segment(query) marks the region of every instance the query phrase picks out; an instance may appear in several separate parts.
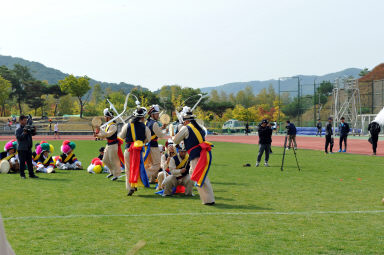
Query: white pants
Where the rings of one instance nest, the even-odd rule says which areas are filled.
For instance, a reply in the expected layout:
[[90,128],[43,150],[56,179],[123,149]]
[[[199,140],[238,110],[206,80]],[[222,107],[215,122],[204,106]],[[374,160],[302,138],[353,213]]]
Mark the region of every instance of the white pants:
[[158,181],[158,185],[157,190],[161,190],[165,188],[164,187],[163,183],[166,178],[169,174],[164,170],[161,172],[159,172],[157,177]]
[[82,164],[81,163],[80,161],[77,161],[71,164],[69,163],[63,163],[59,161],[58,161],[56,165],[57,167],[58,168],[62,170],[78,170],[80,169]]
[[120,160],[118,154],[118,144],[115,144],[111,145],[107,145],[105,149],[103,158],[102,162],[103,162],[105,166],[107,166],[110,171],[111,175],[112,173],[114,177],[118,177],[121,175],[121,171]]
[[43,164],[37,164],[37,166],[36,167],[38,172],[47,173],[52,173],[54,169],[54,167],[52,166],[45,167]]
[[169,175],[165,178],[164,185],[164,195],[172,195],[173,192],[173,188],[175,188],[179,185],[181,185],[185,187],[185,195],[192,195],[193,185],[194,187],[194,182],[191,180],[189,175],[185,176],[182,178],[178,179],[173,175]]
[[[215,200],[212,186],[209,180],[208,176],[207,176],[202,187],[197,187],[198,193],[199,191],[200,198],[203,204],[215,202]],[[196,166],[199,159],[199,157],[194,159],[190,162],[191,165],[190,172],[191,176]]]
[[159,171],[161,167],[161,155],[160,151],[158,147],[151,147],[150,150],[148,157],[148,164],[145,165],[146,172],[149,180],[150,182],[154,182],[155,181]]

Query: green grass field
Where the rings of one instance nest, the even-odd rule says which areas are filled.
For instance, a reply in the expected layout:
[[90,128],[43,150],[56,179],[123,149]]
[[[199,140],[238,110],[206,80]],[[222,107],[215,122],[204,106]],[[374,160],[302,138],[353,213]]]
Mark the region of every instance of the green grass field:
[[[196,191],[194,197],[177,196],[164,198],[154,194],[154,187],[139,190],[133,197],[127,197],[123,181],[113,182],[106,179],[105,174],[91,175],[83,171],[59,171],[55,175],[39,174],[40,179],[20,179],[18,175],[0,175],[0,211],[3,217],[8,239],[17,254],[126,254],[140,240],[146,240],[146,245],[138,254],[384,254],[384,207],[381,202],[384,192],[383,182],[384,170],[384,158],[346,154],[336,154],[326,155],[321,151],[298,150],[298,159],[303,171],[298,172],[292,150],[286,155],[286,171],[280,172],[282,148],[275,148],[270,160],[270,168],[254,167],[257,150],[257,145],[215,143],[213,163],[209,174],[214,190],[217,204],[213,207],[202,205]],[[77,141],[76,154],[86,167],[104,143],[91,141]],[[58,141],[53,143],[57,153],[60,147]],[[252,167],[242,167],[246,163],[250,163]]]

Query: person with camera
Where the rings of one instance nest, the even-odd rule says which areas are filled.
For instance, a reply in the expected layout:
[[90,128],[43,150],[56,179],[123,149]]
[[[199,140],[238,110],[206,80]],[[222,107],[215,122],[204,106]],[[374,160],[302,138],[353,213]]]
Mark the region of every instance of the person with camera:
[[287,149],[288,151],[291,147],[293,142],[294,148],[296,151],[297,149],[296,136],[297,130],[294,124],[287,120],[286,122],[287,126],[286,126],[288,138],[288,145]]
[[34,173],[33,169],[32,158],[32,138],[36,133],[36,128],[32,124],[32,119],[28,119],[26,116],[22,115],[19,118],[19,122],[20,126],[16,129],[15,133],[17,141],[18,146],[18,150],[20,165],[20,174],[21,178],[25,179],[25,169],[27,164],[30,179],[31,178],[38,178]]
[[260,164],[261,158],[264,152],[265,152],[265,161],[264,166],[269,167],[268,163],[272,138],[272,130],[270,126],[268,124],[268,120],[264,119],[258,128],[259,142],[259,151],[257,159],[256,166],[257,168]]
[[380,126],[377,122],[373,121],[368,126],[368,131],[370,132],[370,136],[369,141],[372,145],[373,153],[372,155],[376,155],[376,152],[378,140],[379,134],[381,130]]

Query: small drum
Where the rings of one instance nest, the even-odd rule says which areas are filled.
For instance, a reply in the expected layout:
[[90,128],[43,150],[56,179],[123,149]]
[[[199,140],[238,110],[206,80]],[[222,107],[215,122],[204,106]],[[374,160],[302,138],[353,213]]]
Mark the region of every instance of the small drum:
[[8,161],[6,160],[2,160],[0,163],[0,173],[4,173],[6,174],[8,173],[10,169],[10,165]]
[[160,122],[164,125],[166,125],[170,123],[170,116],[167,114],[162,114],[160,117]]

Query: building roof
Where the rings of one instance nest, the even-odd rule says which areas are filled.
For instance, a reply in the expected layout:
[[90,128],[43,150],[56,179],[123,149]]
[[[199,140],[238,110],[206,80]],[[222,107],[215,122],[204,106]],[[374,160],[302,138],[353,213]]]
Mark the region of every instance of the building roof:
[[362,77],[357,81],[361,82],[365,82],[377,80],[384,80],[384,63],[382,63],[380,64],[374,68],[373,68],[371,72],[366,75]]

